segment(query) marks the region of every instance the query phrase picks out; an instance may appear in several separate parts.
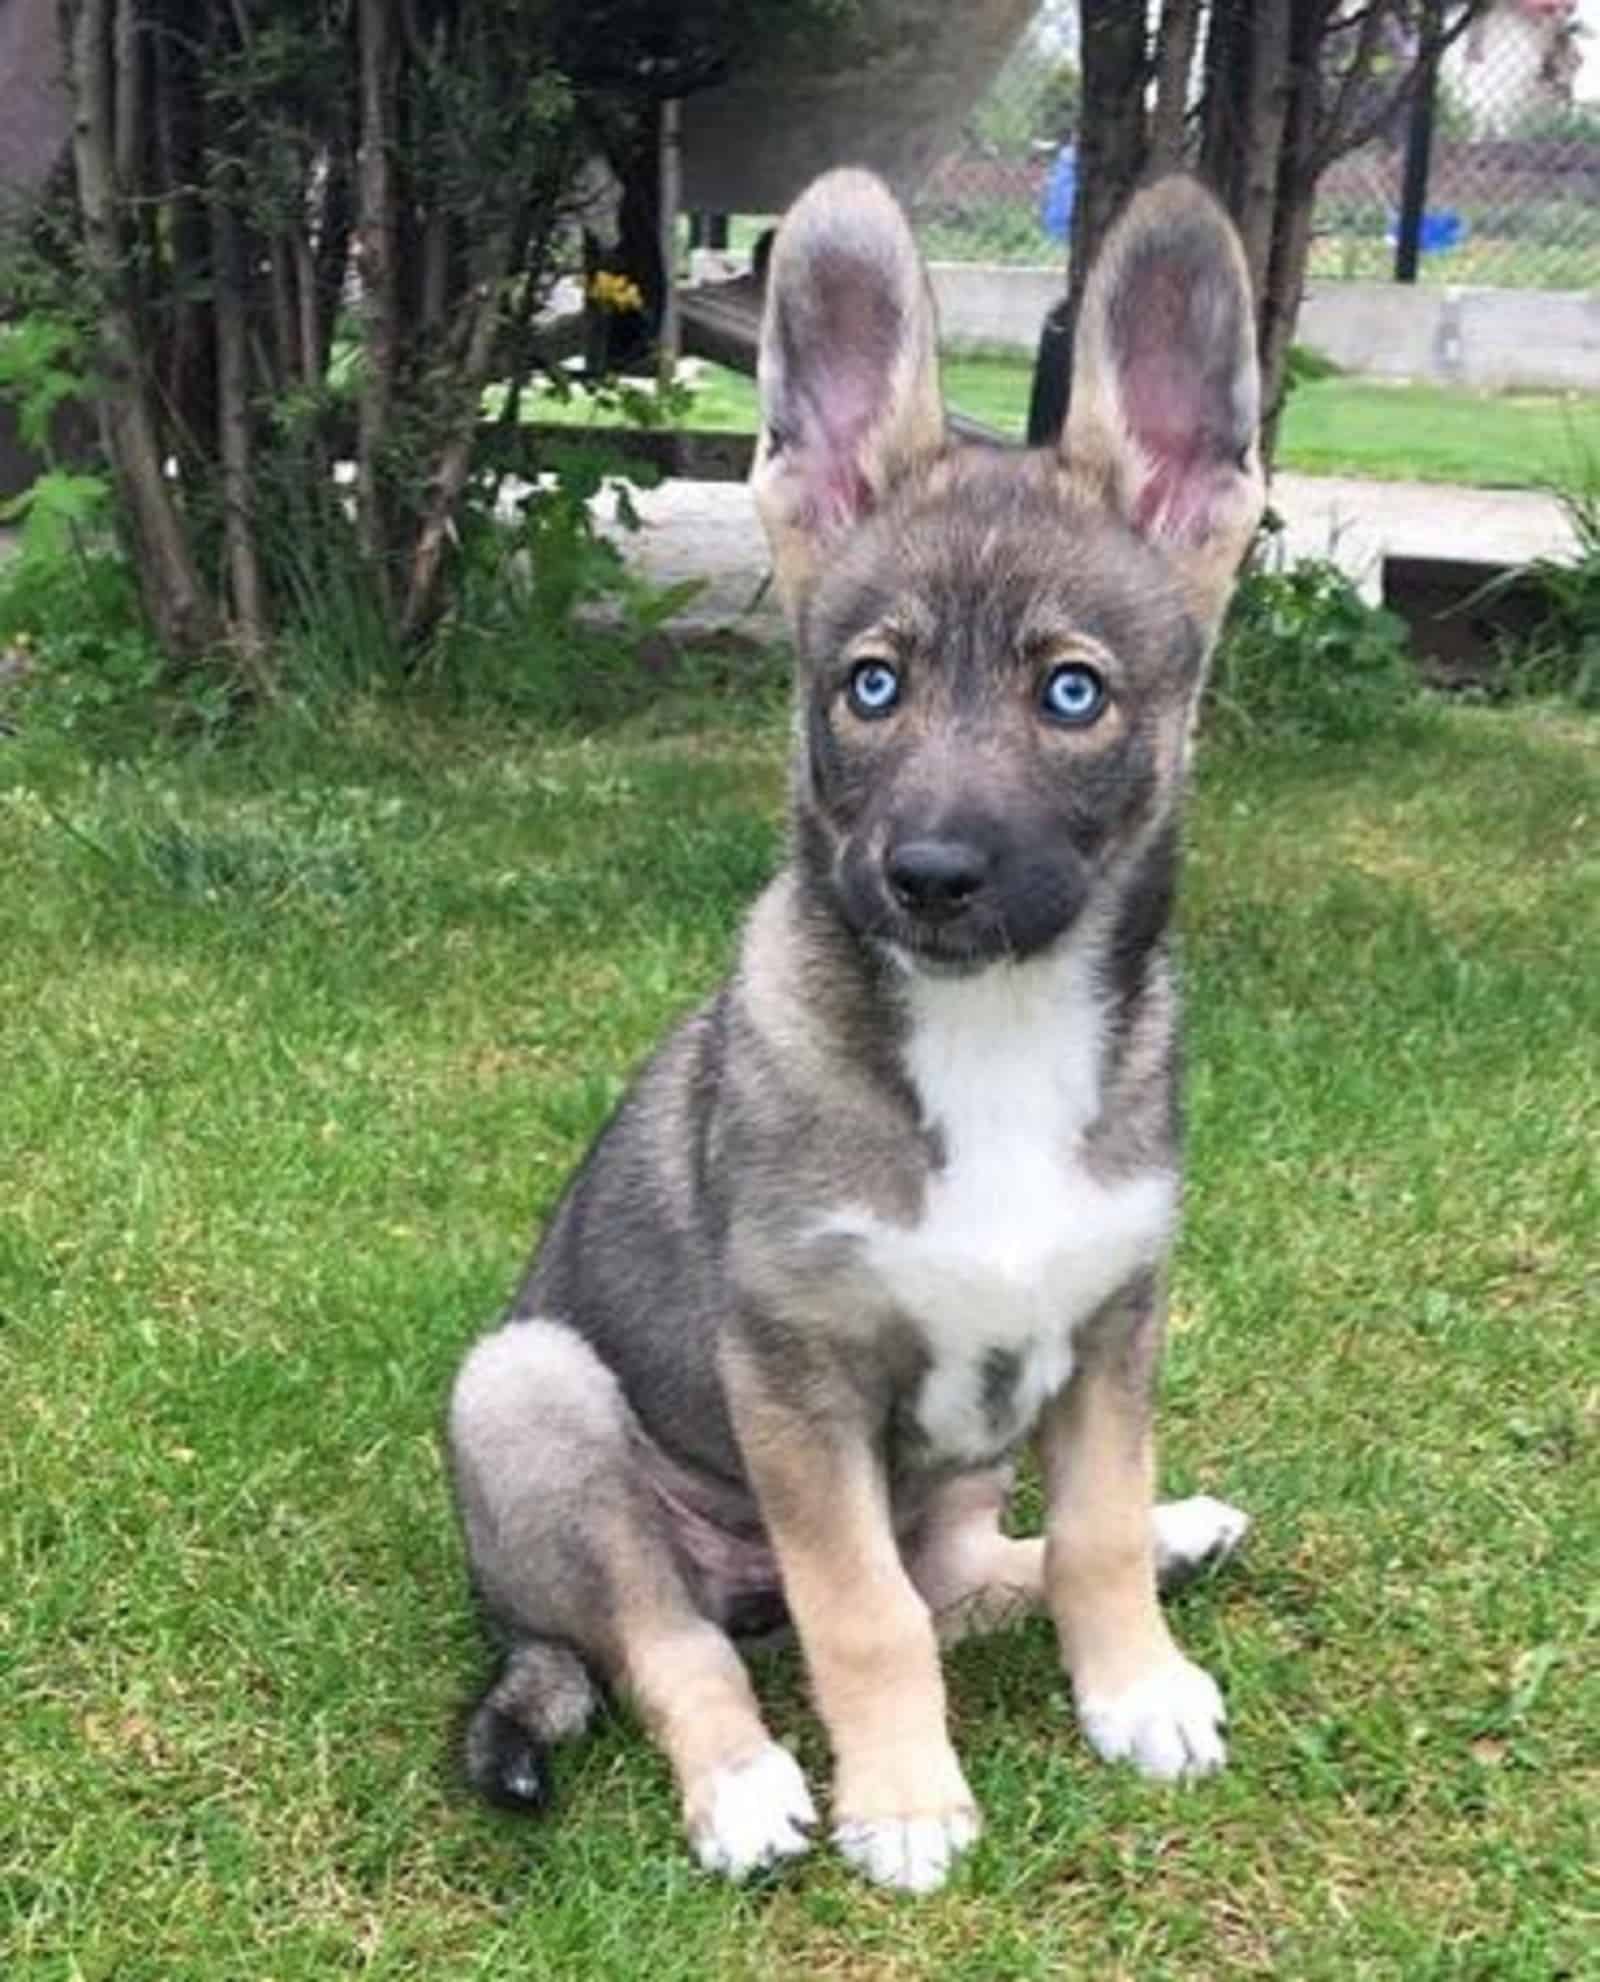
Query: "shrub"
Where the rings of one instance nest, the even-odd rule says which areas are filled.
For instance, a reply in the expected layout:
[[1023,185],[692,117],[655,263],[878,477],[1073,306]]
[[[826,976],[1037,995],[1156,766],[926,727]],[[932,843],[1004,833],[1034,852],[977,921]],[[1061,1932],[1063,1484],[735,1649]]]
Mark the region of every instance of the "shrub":
[[1322,743],[1351,742],[1405,726],[1418,717],[1422,701],[1404,624],[1396,615],[1367,603],[1350,580],[1332,560],[1316,558],[1285,565],[1271,562],[1246,571],[1236,591],[1219,641],[1208,692],[1207,731],[1241,739],[1296,738]]
[[1532,580],[1544,599],[1545,618],[1529,638],[1503,648],[1500,683],[1503,693],[1521,696],[1559,696],[1589,710],[1600,709],[1600,457],[1581,456],[1573,481],[1551,487],[1565,513],[1575,541],[1575,556],[1538,558],[1511,576],[1521,586]]

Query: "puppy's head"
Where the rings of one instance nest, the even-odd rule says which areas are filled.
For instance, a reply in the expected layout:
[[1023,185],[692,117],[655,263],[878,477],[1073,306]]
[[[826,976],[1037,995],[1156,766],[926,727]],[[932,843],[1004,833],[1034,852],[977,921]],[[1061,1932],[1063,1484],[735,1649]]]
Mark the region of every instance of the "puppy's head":
[[1090,276],[1079,320],[1069,416],[1062,449],[1029,453],[947,445],[938,379],[936,327],[926,277],[903,215],[885,188],[864,172],[839,171],[817,180],[785,218],[773,250],[759,366],[763,429],[752,480],[799,655],[795,795],[800,857],[856,929],[928,967],[966,969],[1043,950],[1098,904],[1110,911],[1152,861],[1168,863],[1189,729],[1217,623],[1262,505],[1252,311],[1242,256],[1226,216],[1191,180],[1169,178],[1137,196],[1110,235]]

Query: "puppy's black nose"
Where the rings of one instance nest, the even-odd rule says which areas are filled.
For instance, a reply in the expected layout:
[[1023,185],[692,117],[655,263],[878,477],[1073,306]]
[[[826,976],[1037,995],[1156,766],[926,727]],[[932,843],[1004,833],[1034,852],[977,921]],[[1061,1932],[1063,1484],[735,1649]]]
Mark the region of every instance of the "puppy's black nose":
[[928,838],[904,841],[890,848],[885,858],[885,869],[892,893],[906,910],[926,921],[950,920],[965,909],[984,886],[989,860],[980,848],[961,840]]

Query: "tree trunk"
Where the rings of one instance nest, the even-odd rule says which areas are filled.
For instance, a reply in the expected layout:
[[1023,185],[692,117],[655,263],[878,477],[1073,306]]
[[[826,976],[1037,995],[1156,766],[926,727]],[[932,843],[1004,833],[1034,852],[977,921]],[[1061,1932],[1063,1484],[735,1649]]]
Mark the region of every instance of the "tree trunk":
[[103,441],[134,542],[135,559],[147,611],[163,645],[173,655],[193,662],[215,643],[218,629],[214,607],[200,580],[167,480],[140,331],[123,282],[124,252],[115,166],[114,88],[110,46],[110,0],[82,0],[73,28],[71,51],[75,101],[73,135],[86,260],[101,290],[100,357],[106,383],[97,400]]
[[450,523],[470,469],[483,394],[495,349],[503,286],[512,247],[509,229],[494,240],[486,253],[468,332],[460,376],[460,397],[455,429],[443,448],[413,550],[400,630],[404,638],[414,639],[433,621],[441,563]]
[[392,542],[382,456],[390,435],[401,338],[397,310],[397,234],[391,150],[395,137],[397,49],[391,37],[391,9],[386,0],[359,0],[361,134],[358,162],[358,257],[365,330],[357,441],[357,529],[372,581],[387,606],[392,596]]
[[1079,135],[1079,181],[1072,222],[1068,306],[1069,325],[1075,325],[1086,274],[1104,235],[1139,178],[1147,156],[1143,101],[1150,65],[1143,6],[1123,0],[1080,0],[1081,26],[1082,112]]
[[1279,163],[1290,95],[1291,0],[1255,0],[1249,81],[1244,120],[1244,140],[1234,211],[1252,287],[1258,300],[1264,293],[1281,181]]
[[1314,8],[1297,7],[1292,25],[1288,60],[1289,100],[1278,158],[1271,245],[1258,295],[1258,348],[1262,386],[1262,456],[1268,462],[1274,455],[1286,388],[1287,361],[1302,297],[1313,234],[1314,209],[1319,175],[1315,153],[1323,96],[1321,52],[1327,9],[1324,4]]
[[252,417],[247,332],[247,266],[240,220],[224,189],[215,189],[211,201],[215,298],[220,443],[222,462],[223,525],[231,601],[230,630],[233,646],[258,690],[267,690],[268,616],[258,548],[253,473]]
[[1151,169],[1161,174],[1180,167],[1185,154],[1189,87],[1199,26],[1200,0],[1163,0],[1157,36],[1157,89],[1148,138]]
[[173,271],[155,359],[166,423],[182,473],[203,473],[217,453],[217,404],[210,231],[203,192],[207,150],[205,86],[201,51],[183,28],[185,0],[162,0],[164,10],[154,42],[154,117],[167,268]]
[[1207,27],[1204,61],[1204,85],[1198,165],[1199,174],[1232,212],[1239,190],[1239,160],[1243,126],[1238,107],[1250,73],[1253,0],[1213,0]]

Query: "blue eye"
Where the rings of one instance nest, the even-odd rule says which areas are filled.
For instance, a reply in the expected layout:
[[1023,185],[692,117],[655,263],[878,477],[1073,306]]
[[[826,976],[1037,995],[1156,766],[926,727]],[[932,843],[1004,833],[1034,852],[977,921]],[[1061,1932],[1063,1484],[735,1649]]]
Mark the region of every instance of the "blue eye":
[[848,696],[855,713],[865,718],[875,718],[887,714],[900,701],[901,681],[899,669],[884,660],[863,660],[853,670],[848,681]]
[[1096,720],[1105,707],[1107,696],[1105,681],[1096,670],[1082,663],[1068,663],[1054,667],[1046,679],[1041,693],[1045,712],[1061,723],[1084,727]]

